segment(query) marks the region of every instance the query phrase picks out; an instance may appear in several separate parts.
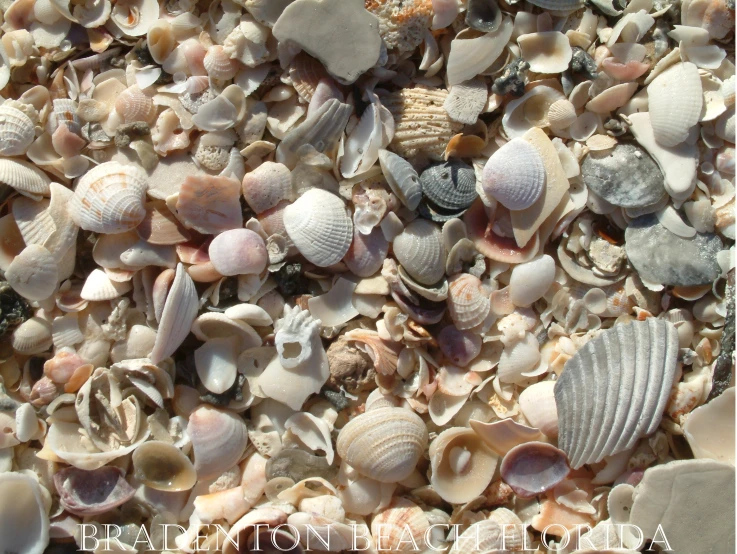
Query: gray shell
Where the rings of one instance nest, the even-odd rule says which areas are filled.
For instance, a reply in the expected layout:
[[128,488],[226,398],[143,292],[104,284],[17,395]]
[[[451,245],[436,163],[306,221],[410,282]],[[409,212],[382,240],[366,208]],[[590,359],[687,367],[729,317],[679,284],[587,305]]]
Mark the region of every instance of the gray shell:
[[422,197],[422,191],[418,175],[410,163],[400,156],[382,148],[379,152],[379,160],[382,171],[387,182],[393,191],[404,205],[411,210],[416,209]]
[[487,33],[495,31],[500,26],[502,18],[502,13],[497,4],[496,0],[468,0],[467,5],[467,11],[465,21],[468,26],[476,30]]
[[440,208],[452,211],[467,209],[477,197],[476,188],[476,179],[474,169],[461,161],[453,160],[432,166],[425,170],[420,177],[422,190],[427,199]]
[[654,432],[660,423],[675,377],[679,347],[678,333],[674,325],[666,321],[650,318],[646,320],[617,325],[587,343],[567,362],[554,390],[558,416],[559,432],[558,445],[568,456],[572,468],[577,469],[586,464],[597,463],[606,457],[632,448],[639,439]]
[[536,6],[549,10],[557,12],[572,12],[584,7],[584,0],[530,0],[529,3]]

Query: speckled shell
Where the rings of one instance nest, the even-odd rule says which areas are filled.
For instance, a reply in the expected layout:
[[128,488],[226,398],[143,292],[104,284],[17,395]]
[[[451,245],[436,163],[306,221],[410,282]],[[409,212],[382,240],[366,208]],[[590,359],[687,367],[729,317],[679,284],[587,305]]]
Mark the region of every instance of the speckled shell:
[[[573,469],[600,461],[604,458],[631,448],[642,437],[653,433],[659,425],[670,394],[677,367],[679,341],[676,327],[667,321],[648,318],[647,320],[618,325],[602,333],[587,343],[567,362],[554,390],[558,416],[559,432],[558,445],[567,454]],[[580,395],[581,390],[589,391],[584,396]]]
[[340,261],[346,253],[351,244],[353,236],[353,224],[351,218],[347,215],[345,205],[339,197],[324,190],[315,188],[307,191],[292,204],[284,209],[284,225],[289,236],[305,258],[319,267],[327,267]]
[[698,68],[692,63],[686,62],[677,64],[657,76],[647,88],[650,119],[656,141],[660,144],[667,147],[673,147],[685,141],[691,128],[699,121],[703,104],[702,87]]
[[50,179],[46,174],[28,162],[10,159],[0,159],[0,184],[4,184],[9,186],[24,195],[33,197],[42,195],[48,196],[50,192]]
[[475,172],[472,167],[459,160],[452,160],[427,168],[420,176],[422,191],[426,198],[441,208],[449,210],[461,210],[469,207],[477,197]]
[[132,165],[124,165],[117,162],[106,162],[92,169],[79,179],[73,196],[69,204],[69,213],[73,220],[83,229],[100,233],[121,233],[135,228],[142,221],[146,214],[144,203],[147,186],[146,173]]
[[387,150],[381,149],[379,152],[379,159],[383,174],[392,190],[404,205],[411,210],[416,209],[422,198],[422,189],[418,175],[412,165],[403,158]]
[[432,285],[443,277],[445,270],[445,262],[447,255],[443,242],[440,229],[434,224],[428,221],[417,219],[408,225],[394,240],[393,247],[395,257],[409,275],[421,284]]
[[489,313],[490,309],[490,294],[477,277],[469,274],[459,274],[450,278],[448,291],[449,297],[448,302],[449,312],[457,328],[461,330],[470,329],[482,323]]
[[20,110],[10,106],[2,105],[0,108],[0,155],[7,156],[14,156],[24,154],[35,138],[35,130],[33,121],[24,113]]
[[383,105],[392,113],[395,123],[395,135],[389,147],[403,158],[409,158],[422,154],[441,161],[448,142],[464,125],[451,120],[443,106],[448,94],[446,90],[419,85],[411,89],[405,88],[381,98]]
[[418,415],[408,409],[387,407],[374,409],[355,417],[344,426],[339,433],[336,445],[339,454],[343,460],[366,476],[383,483],[396,483],[408,477],[414,470],[428,443],[428,434],[426,425]]
[[541,195],[545,184],[545,172],[541,156],[534,146],[520,138],[515,138],[503,146],[491,156],[484,167],[482,179],[482,187],[487,196],[492,197],[510,210],[522,210],[534,204]]

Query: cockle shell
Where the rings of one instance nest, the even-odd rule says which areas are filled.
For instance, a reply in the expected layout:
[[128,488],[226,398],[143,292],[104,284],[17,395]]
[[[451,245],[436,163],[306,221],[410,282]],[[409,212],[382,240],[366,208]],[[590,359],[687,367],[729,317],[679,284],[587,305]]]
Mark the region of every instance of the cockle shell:
[[506,453],[500,468],[500,473],[505,482],[510,485],[516,494],[522,498],[531,498],[550,490],[566,478],[570,470],[564,452],[547,443],[537,442],[529,442],[518,445]]
[[0,495],[7,500],[0,505],[0,548],[4,552],[13,552],[27,554],[42,554],[49,542],[49,519],[45,501],[45,496],[36,478],[22,473],[6,471],[0,474]]
[[41,196],[48,196],[50,190],[49,186],[51,181],[45,173],[30,163],[21,160],[9,159],[0,159],[0,183],[8,186],[16,190],[26,196],[36,199]]
[[39,317],[33,317],[20,324],[13,332],[11,339],[11,345],[16,352],[23,354],[36,354],[46,350],[52,345],[51,325],[46,321]]
[[551,124],[548,118],[551,107],[557,102],[566,98],[559,90],[543,84],[532,88],[521,97],[511,101],[505,106],[502,124],[506,135],[511,139],[520,138],[532,128],[538,127],[542,128]]
[[153,349],[150,355],[151,362],[156,364],[173,354],[189,333],[192,323],[198,312],[199,300],[194,283],[185,270],[184,265],[180,263],[177,267],[174,280],[166,298],[160,320],[159,327]]
[[67,467],[54,474],[54,484],[59,495],[61,504],[68,512],[81,516],[93,516],[101,514],[120,506],[132,498],[135,493],[135,489],[129,485],[125,478],[125,472],[117,467],[107,466],[88,471],[74,467]]
[[34,123],[27,115],[17,108],[7,105],[2,105],[0,108],[0,155],[5,156],[10,156],[23,155],[34,140],[35,136],[35,128]]
[[436,206],[442,209],[454,212],[468,208],[477,197],[475,172],[471,167],[461,161],[453,160],[429,167],[423,171],[420,177],[420,182],[424,196]]
[[156,490],[173,492],[190,490],[197,482],[197,474],[192,463],[177,446],[163,441],[146,441],[133,452],[132,461],[136,478],[147,486]]
[[577,117],[575,106],[567,99],[560,99],[551,104],[548,110],[547,119],[552,129],[565,129],[575,122]]
[[49,297],[56,288],[58,280],[58,268],[56,260],[46,248],[31,243],[12,261],[7,270],[5,276],[10,285],[23,296],[30,300],[42,300]]
[[132,165],[124,165],[117,162],[105,162],[88,171],[78,182],[68,208],[70,217],[83,229],[99,233],[121,233],[135,228],[146,217],[144,203],[147,186],[146,174]]
[[410,163],[400,156],[384,149],[379,149],[379,161],[385,178],[393,191],[404,205],[411,210],[416,209],[422,197],[422,191],[418,175]]
[[251,172],[246,174],[242,183],[243,195],[247,203],[259,215],[273,207],[283,200],[292,200],[293,194],[292,177],[288,168],[282,164],[267,161]]
[[545,185],[545,172],[541,156],[535,147],[521,138],[514,138],[503,146],[489,158],[484,167],[482,181],[482,187],[487,196],[494,198],[509,210],[522,210],[529,207],[536,202],[541,195]]
[[461,504],[469,501],[481,494],[489,484],[496,468],[498,457],[471,428],[452,427],[441,432],[431,443],[429,449],[431,468],[431,483],[435,491],[447,502]]
[[266,246],[260,235],[248,229],[233,229],[224,232],[215,237],[209,247],[210,260],[218,272],[223,276],[254,274],[260,274],[265,268],[268,261]]
[[353,237],[353,222],[346,212],[345,204],[338,196],[317,188],[309,190],[284,210],[284,225],[289,236],[304,257],[319,267],[327,267],[340,261],[347,252]]
[[[600,461],[605,457],[631,448],[640,437],[653,433],[658,426],[670,394],[677,366],[678,333],[670,322],[649,318],[644,321],[636,321],[607,330],[588,342],[567,362],[554,390],[559,420],[559,445],[567,454],[574,469]],[[591,391],[582,401],[575,400],[581,387]],[[606,429],[607,433],[599,433],[600,429]]]
[[373,518],[371,522],[372,536],[377,537],[382,537],[377,552],[401,552],[414,551],[414,544],[424,551],[426,538],[426,533],[431,526],[427,516],[421,508],[413,502],[403,497],[394,497],[389,505],[379,511]]
[[120,94],[115,102],[115,110],[125,123],[139,122],[152,123],[156,114],[157,109],[153,102],[152,98],[143,93],[138,86],[134,86],[125,90]]
[[490,294],[479,279],[473,275],[463,273],[454,276],[449,279],[448,296],[448,306],[451,317],[457,328],[461,330],[471,329],[484,321],[489,313],[491,304],[490,299]]
[[384,483],[395,483],[406,479],[414,470],[427,445],[428,437],[426,425],[418,415],[408,409],[387,407],[374,409],[355,417],[344,426],[339,433],[336,445],[339,456],[357,470],[368,477]]
[[181,186],[176,204],[177,215],[185,226],[202,233],[213,234],[228,230],[242,227],[242,216],[239,199],[240,195],[240,184],[237,180],[224,177],[203,175],[201,176],[188,176],[184,181]]
[[228,56],[221,45],[214,45],[209,47],[203,61],[204,66],[207,73],[210,78],[219,81],[226,81],[231,79],[235,76],[241,64],[236,60]]
[[435,224],[421,219],[416,219],[406,226],[402,232],[395,239],[393,245],[394,254],[397,260],[412,278],[422,284],[431,285],[440,280],[445,272],[445,262],[447,255],[443,244],[441,231]]
[[215,478],[238,463],[244,453],[248,440],[248,436],[245,422],[236,414],[230,411],[217,409],[207,405],[202,405],[191,413],[187,427],[187,433],[191,440],[194,453],[194,465],[199,479],[206,479]]
[[656,141],[664,147],[674,147],[685,141],[691,128],[698,122],[701,114],[703,103],[702,87],[698,69],[692,62],[678,63],[657,76],[647,87],[650,119]]

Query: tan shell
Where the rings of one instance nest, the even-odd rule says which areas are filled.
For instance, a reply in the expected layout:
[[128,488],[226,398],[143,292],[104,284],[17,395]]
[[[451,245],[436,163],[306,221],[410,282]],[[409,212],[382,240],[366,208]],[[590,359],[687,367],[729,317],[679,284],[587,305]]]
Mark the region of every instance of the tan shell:
[[36,198],[49,195],[50,180],[48,176],[33,165],[25,161],[10,159],[0,159],[0,184],[4,184],[9,186],[24,195],[32,198]]
[[23,323],[15,329],[11,338],[11,344],[14,350],[21,354],[34,354],[42,352],[48,349],[52,343],[51,325],[46,321],[38,317],[32,317]]
[[393,497],[390,504],[377,513],[371,521],[371,531],[374,538],[382,537],[377,546],[378,552],[415,552],[414,544],[422,551],[426,549],[425,534],[430,527],[430,522],[422,509],[412,501],[401,497]]
[[467,274],[459,274],[450,278],[448,292],[449,296],[448,305],[451,317],[459,330],[471,329],[482,323],[489,313],[491,305],[490,294],[479,279],[473,275]]
[[16,472],[6,471],[0,474],[0,494],[5,500],[0,506],[0,549],[4,552],[14,552],[26,554],[43,554],[49,541],[49,522],[48,511],[46,503],[49,493],[40,486],[35,474],[29,475]]
[[0,107],[0,155],[5,156],[10,156],[23,155],[34,140],[35,136],[35,127],[33,122],[27,115],[17,108],[5,104]]
[[24,297],[30,300],[42,300],[49,297],[55,290],[58,279],[58,269],[56,261],[47,249],[39,245],[31,244],[24,249],[11,263],[6,272],[5,276],[9,284]]
[[393,483],[406,479],[414,470],[427,445],[428,437],[426,425],[418,415],[408,409],[387,407],[375,409],[355,417],[341,429],[336,444],[338,453],[342,459],[365,475],[380,482]]
[[142,92],[138,86],[133,86],[122,92],[118,97],[115,103],[115,110],[121,117],[125,123],[140,122],[152,123],[156,113],[156,108],[151,98]]
[[191,439],[195,458],[194,465],[199,479],[208,479],[216,477],[239,462],[245,450],[248,441],[248,437],[245,423],[239,416],[229,411],[217,409],[207,405],[203,405],[193,411],[189,418],[187,432]]
[[132,461],[136,477],[147,486],[154,489],[164,491],[185,491],[191,489],[197,481],[197,474],[190,460],[175,445],[162,441],[148,441],[137,448],[132,455]]
[[242,217],[239,199],[240,195],[240,184],[236,180],[225,177],[203,175],[201,176],[190,176],[186,178],[180,189],[176,205],[177,215],[185,226],[206,234],[214,234],[230,229],[242,227]]

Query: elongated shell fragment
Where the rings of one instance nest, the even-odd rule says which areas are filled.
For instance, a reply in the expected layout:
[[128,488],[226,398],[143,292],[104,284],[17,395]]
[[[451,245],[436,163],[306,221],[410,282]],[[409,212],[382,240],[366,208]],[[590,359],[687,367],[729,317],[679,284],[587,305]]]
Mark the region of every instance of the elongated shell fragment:
[[554,389],[558,414],[559,434],[558,445],[568,456],[572,468],[577,469],[586,464],[597,463],[606,457],[632,448],[639,439],[654,432],[660,423],[675,378],[679,345],[678,333],[674,325],[666,321],[649,318],[647,320],[618,325],[602,333],[584,345],[565,365],[564,370]]

